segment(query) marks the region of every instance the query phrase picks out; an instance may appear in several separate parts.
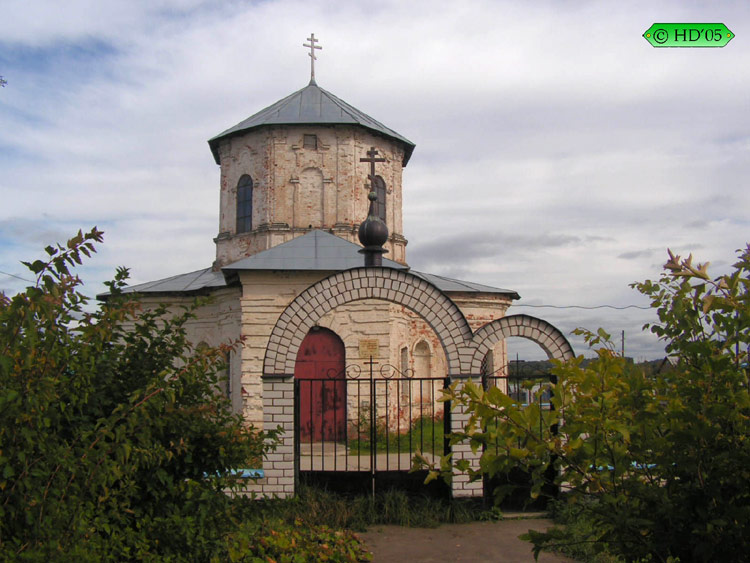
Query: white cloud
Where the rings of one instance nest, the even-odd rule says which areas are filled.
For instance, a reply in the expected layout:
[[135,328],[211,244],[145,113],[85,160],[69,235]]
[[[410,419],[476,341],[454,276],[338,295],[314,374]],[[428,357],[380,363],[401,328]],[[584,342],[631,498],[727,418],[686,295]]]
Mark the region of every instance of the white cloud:
[[[0,271],[19,274],[18,261],[36,256],[43,245],[94,225],[106,231],[106,243],[91,270],[101,282],[119,264],[129,265],[137,282],[209,266],[218,222],[218,171],[205,140],[306,84],[310,61],[301,45],[313,30],[324,45],[316,68],[318,83],[418,144],[405,175],[405,234],[409,239],[408,256],[413,267],[516,290],[527,300],[549,304],[644,304],[626,284],[647,277],[656,278],[667,246],[726,268],[747,238],[750,197],[744,183],[750,175],[750,115],[747,111],[750,54],[742,37],[750,22],[750,8],[743,2],[724,2],[717,8],[682,2],[651,2],[387,1],[373,5],[340,0],[208,3],[196,0],[145,2],[4,2],[4,28],[0,46],[0,72],[10,83],[0,91],[0,190]],[[654,21],[723,21],[739,36],[723,49],[652,49],[640,35]],[[638,311],[518,309],[562,324],[627,326],[634,355],[656,356],[660,348],[652,336],[637,334],[644,315]],[[22,281],[0,276],[0,288],[17,289]],[[439,253],[460,243],[465,251]]]

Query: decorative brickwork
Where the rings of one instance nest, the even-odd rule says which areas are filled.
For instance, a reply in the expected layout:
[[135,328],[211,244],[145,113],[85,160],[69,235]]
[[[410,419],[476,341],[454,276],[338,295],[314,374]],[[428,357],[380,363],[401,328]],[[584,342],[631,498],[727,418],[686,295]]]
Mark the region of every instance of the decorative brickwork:
[[271,428],[282,427],[280,441],[274,451],[268,454],[263,464],[264,478],[254,481],[249,481],[243,492],[247,494],[255,494],[262,497],[270,497],[275,496],[282,497],[293,496],[295,487],[294,424],[294,384],[293,375],[275,377],[267,377],[263,379],[263,415],[264,427]]
[[[215,267],[221,267],[300,236],[315,228],[328,230],[344,239],[357,243],[357,226],[367,215],[369,204],[367,197],[368,166],[358,160],[373,145],[387,161],[378,165],[378,174],[386,185],[385,220],[391,236],[385,245],[389,252],[388,258],[402,263],[406,262],[406,240],[403,235],[402,220],[402,173],[404,157],[404,143],[377,135],[360,126],[306,124],[302,125],[280,125],[254,129],[244,134],[223,139],[218,146],[221,165],[221,182],[219,232],[215,240],[217,247]],[[250,232],[236,232],[238,183],[243,174],[251,177],[254,184]],[[315,138],[317,144],[305,143],[305,136]]]
[[415,312],[429,324],[438,336],[444,348],[449,371],[460,374],[462,358],[471,358],[471,351],[465,345],[471,342],[471,329],[458,307],[443,293],[430,283],[407,272],[386,268],[358,268],[337,273],[311,286],[297,297],[283,312],[271,333],[264,363],[264,374],[293,373],[297,352],[304,337],[323,315],[341,305],[368,298],[383,300],[402,305]]
[[[468,475],[464,473],[459,474],[453,474],[451,483],[452,495],[455,498],[480,497],[483,496],[483,480],[471,481]],[[472,469],[478,469],[481,451],[473,452],[468,442],[462,442],[452,446],[451,450],[454,461],[463,460],[468,460]],[[468,421],[470,415],[466,412],[464,407],[456,406],[451,413],[451,431],[456,432],[463,431],[465,425]],[[471,376],[459,377],[459,387],[462,387],[468,380],[473,379],[475,384],[481,384],[481,376],[477,376],[473,378]]]
[[435,332],[442,343],[450,374],[480,374],[482,358],[502,339],[512,336],[520,336],[538,343],[550,358],[566,360],[573,356],[572,348],[562,333],[546,321],[526,315],[514,315],[495,320],[483,326],[474,335],[462,312],[446,295],[430,283],[407,272],[386,268],[358,268],[337,273],[312,285],[293,300],[280,316],[270,336],[264,363],[264,374],[293,373],[298,348],[307,332],[327,313],[339,306],[364,299],[378,299],[405,306],[423,318]]
[[551,324],[541,319],[522,314],[508,316],[493,321],[480,328],[473,337],[474,350],[470,369],[470,373],[480,373],[482,360],[485,354],[499,341],[509,337],[522,337],[536,342],[551,359],[566,360],[571,359],[574,355],[573,349],[563,334]]
[[[505,337],[518,336],[537,342],[550,358],[565,360],[573,356],[573,349],[560,331],[546,321],[525,315],[514,315],[494,320],[482,326],[474,333],[458,306],[432,284],[405,271],[376,267],[353,269],[337,273],[315,283],[302,292],[283,310],[270,335],[264,359],[263,400],[264,426],[282,424],[284,430],[281,449],[272,454],[264,465],[267,482],[258,484],[263,494],[271,493],[286,495],[293,493],[294,485],[293,374],[298,350],[306,334],[328,313],[341,306],[367,299],[381,300],[408,308],[430,325],[441,342],[450,376],[464,381],[481,373],[482,359]],[[454,497],[480,496],[484,493],[481,481],[470,482],[467,475],[454,475],[452,487]],[[467,459],[474,467],[478,467],[480,452],[473,452],[467,443],[453,445],[454,459]],[[459,409],[451,414],[451,427],[455,432],[463,427],[469,415]]]

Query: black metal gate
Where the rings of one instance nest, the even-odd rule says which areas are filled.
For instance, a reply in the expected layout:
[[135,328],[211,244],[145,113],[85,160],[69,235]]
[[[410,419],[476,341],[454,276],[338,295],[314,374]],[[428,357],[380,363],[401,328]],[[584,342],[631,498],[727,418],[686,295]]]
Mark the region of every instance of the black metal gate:
[[[410,472],[414,455],[418,453],[430,460],[437,460],[448,452],[447,436],[450,430],[450,407],[439,401],[442,390],[451,383],[447,377],[416,378],[411,370],[403,372],[388,364],[378,364],[371,360],[363,365],[349,365],[341,372],[329,373],[321,379],[295,378],[295,482],[312,483],[343,492],[359,492],[396,487],[404,489],[424,490],[426,471]],[[447,485],[436,479],[431,485],[432,492],[443,495],[448,492]]]
[[[482,386],[486,390],[492,387],[499,387],[503,392],[516,401],[519,406],[527,406],[533,403],[539,407],[539,431],[541,436],[550,420],[545,420],[553,409],[549,384],[556,382],[556,377],[550,373],[548,367],[542,363],[541,367],[534,362],[526,364],[517,360],[497,371],[482,376]],[[548,499],[556,497],[559,492],[556,487],[550,484],[543,487],[543,493],[535,501],[530,502],[531,481],[529,475],[517,468],[508,473],[498,474],[491,478],[485,475],[483,482],[485,499],[489,502],[496,487],[512,485],[514,492],[503,501],[501,508],[516,510],[528,509],[541,510],[546,509]],[[500,444],[487,444],[487,448],[497,454],[501,451]],[[554,471],[550,466],[548,478],[551,483]]]

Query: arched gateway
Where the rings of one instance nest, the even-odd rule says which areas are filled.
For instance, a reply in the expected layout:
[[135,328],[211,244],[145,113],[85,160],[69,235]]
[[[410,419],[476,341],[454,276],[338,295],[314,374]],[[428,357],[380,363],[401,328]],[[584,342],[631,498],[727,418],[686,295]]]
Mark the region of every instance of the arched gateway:
[[[406,271],[383,267],[361,267],[338,272],[308,287],[288,305],[278,319],[270,335],[263,365],[263,399],[264,423],[270,426],[280,425],[284,431],[276,453],[270,454],[264,466],[266,478],[257,490],[263,494],[293,495],[298,465],[299,444],[294,442],[298,414],[294,410],[294,374],[300,351],[307,336],[323,316],[340,306],[366,299],[382,300],[406,307],[421,317],[434,331],[443,347],[451,380],[459,380],[481,375],[482,359],[499,340],[513,335],[535,341],[551,359],[567,360],[573,357],[572,347],[560,331],[545,321],[526,315],[513,315],[493,321],[473,332],[462,312],[446,294],[429,282]],[[482,494],[482,482],[469,482],[467,476],[461,474],[453,479],[452,492],[454,496],[478,496]],[[452,447],[453,459],[467,459],[473,464],[478,463],[478,453],[472,451],[468,445],[459,444]],[[460,429],[467,418],[466,413],[453,411],[448,431]]]
[[489,349],[502,338],[513,336],[523,337],[538,343],[551,359],[566,360],[573,357],[573,350],[564,335],[552,325],[540,319],[526,315],[512,315],[492,322],[473,333],[461,311],[445,294],[429,282],[406,271],[380,267],[352,269],[336,273],[312,285],[293,300],[279,318],[271,333],[264,361],[264,376],[281,376],[293,374],[298,350],[309,330],[327,313],[339,306],[365,299],[378,299],[405,306],[423,318],[436,333],[445,351],[450,376],[475,375],[480,373],[482,359]]
[[[222,342],[241,342],[227,362],[228,393],[234,409],[254,424],[283,428],[281,443],[264,461],[265,477],[250,487],[262,494],[292,494],[295,486],[295,429],[307,423],[295,409],[295,382],[311,379],[308,408],[310,451],[318,451],[317,438],[338,437],[343,414],[347,414],[345,443],[362,403],[381,397],[373,387],[356,395],[350,381],[321,384],[317,366],[342,356],[340,347],[323,352],[313,337],[305,347],[303,340],[317,325],[335,332],[344,343],[344,356],[363,370],[364,359],[397,365],[396,372],[419,374],[417,393],[408,380],[382,386],[399,389],[385,411],[410,422],[437,403],[437,390],[450,379],[473,377],[505,359],[504,336],[517,335],[537,341],[550,357],[563,359],[573,354],[568,343],[556,328],[525,315],[502,318],[517,295],[515,291],[408,270],[403,225],[403,172],[416,146],[405,137],[317,85],[312,76],[309,84],[208,140],[214,160],[220,167],[218,227],[215,262],[208,267],[127,288],[125,292],[136,293],[144,310],[188,306],[198,294],[213,297],[186,326],[189,340],[216,345]],[[328,419],[317,416],[317,405],[337,405],[344,396],[347,402]],[[299,358],[300,378],[294,378],[295,364]]]

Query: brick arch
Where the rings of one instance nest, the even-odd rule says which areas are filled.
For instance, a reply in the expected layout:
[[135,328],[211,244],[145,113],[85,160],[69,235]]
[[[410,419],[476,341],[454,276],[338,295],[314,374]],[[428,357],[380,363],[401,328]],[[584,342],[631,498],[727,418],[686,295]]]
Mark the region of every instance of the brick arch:
[[473,353],[471,361],[471,373],[480,373],[482,360],[497,342],[507,337],[522,337],[534,341],[543,349],[550,359],[566,360],[571,359],[574,355],[573,349],[564,335],[556,327],[545,321],[528,315],[518,314],[497,319],[481,327],[473,336]]
[[356,268],[336,273],[312,285],[294,299],[287,307],[277,321],[271,333],[264,360],[264,375],[292,374],[298,349],[308,331],[323,316],[340,305],[364,299],[380,299],[407,307],[423,318],[433,329],[441,342],[445,353],[449,371],[453,373],[461,373],[461,360],[472,356],[466,345],[471,343],[472,332],[460,309],[439,289],[423,279],[402,270],[375,267],[371,268]]

